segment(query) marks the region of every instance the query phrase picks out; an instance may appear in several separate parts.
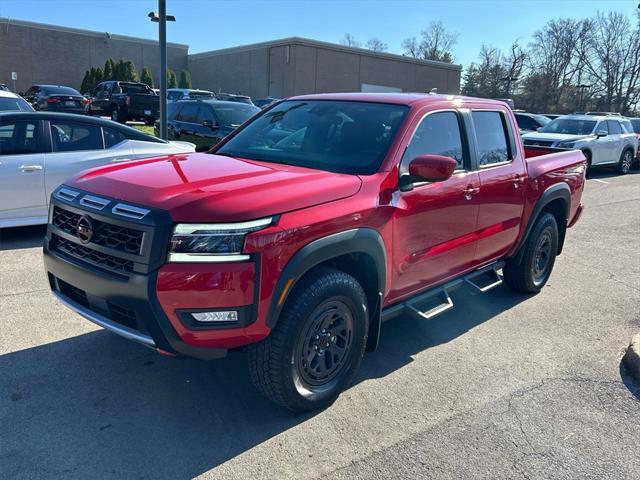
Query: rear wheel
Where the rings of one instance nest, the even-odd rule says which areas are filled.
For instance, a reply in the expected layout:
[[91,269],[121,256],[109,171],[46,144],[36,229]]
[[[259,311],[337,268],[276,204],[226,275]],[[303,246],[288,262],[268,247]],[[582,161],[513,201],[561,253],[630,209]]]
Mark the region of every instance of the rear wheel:
[[537,221],[524,246],[524,253],[520,262],[516,263],[515,259],[509,260],[504,269],[504,280],[513,290],[524,293],[538,293],[548,280],[554,265],[558,246],[558,227],[555,217],[549,213],[544,213]]
[[126,116],[117,105],[112,107],[111,114],[111,120],[119,123],[126,124]]
[[617,167],[618,173],[623,175],[628,173],[631,169],[633,161],[633,153],[631,149],[626,149],[623,153],[618,163]]
[[591,164],[592,160],[591,153],[588,151],[583,151],[583,153],[586,159],[586,170],[585,175],[587,175],[590,173],[592,165]]
[[275,328],[265,340],[249,347],[247,355],[250,375],[255,386],[270,400],[292,411],[307,411],[330,405],[349,384],[360,365],[365,349],[368,327],[367,299],[362,288],[355,278],[341,271],[327,268],[320,268],[313,272],[292,292]]

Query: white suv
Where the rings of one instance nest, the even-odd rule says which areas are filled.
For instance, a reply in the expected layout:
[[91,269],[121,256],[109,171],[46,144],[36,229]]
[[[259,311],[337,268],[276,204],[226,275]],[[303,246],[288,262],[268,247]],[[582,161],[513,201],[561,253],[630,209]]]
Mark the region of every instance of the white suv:
[[597,166],[616,166],[620,174],[626,174],[630,170],[638,148],[638,140],[628,119],[614,115],[603,116],[585,115],[566,115],[552,121],[535,132],[526,134],[522,137],[524,145],[579,149],[583,151],[587,159],[588,167]]

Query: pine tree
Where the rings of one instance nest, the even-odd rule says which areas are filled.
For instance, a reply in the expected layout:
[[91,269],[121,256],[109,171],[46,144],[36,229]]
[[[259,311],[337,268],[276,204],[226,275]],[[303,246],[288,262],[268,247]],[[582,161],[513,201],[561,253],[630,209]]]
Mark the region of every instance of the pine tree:
[[103,81],[113,80],[114,76],[114,59],[110,58],[106,60],[104,68]]
[[91,67],[89,73],[88,86],[90,91],[94,90],[97,84],[96,83],[96,69],[95,67]]
[[153,78],[150,69],[147,67],[143,67],[143,68],[140,81],[144,83],[150,87],[151,88],[153,88]]
[[95,80],[95,86],[96,86],[104,80],[104,76],[103,71],[101,67],[97,67],[96,69]]
[[177,78],[174,71],[168,68],[167,73],[167,88],[176,88],[178,87],[178,83]]
[[183,88],[188,89],[192,88],[192,86],[190,74],[188,70],[182,70],[180,74],[179,88]]
[[123,80],[133,82],[138,82],[138,74],[136,68],[134,64],[131,60],[127,60],[124,64],[123,69]]
[[80,91],[80,92],[84,94],[89,92],[93,89],[91,89],[89,84],[90,76],[90,71],[86,70],[81,84]]
[[116,63],[114,65],[114,75],[113,80],[120,81],[124,81],[125,79],[125,63],[123,59],[121,59]]

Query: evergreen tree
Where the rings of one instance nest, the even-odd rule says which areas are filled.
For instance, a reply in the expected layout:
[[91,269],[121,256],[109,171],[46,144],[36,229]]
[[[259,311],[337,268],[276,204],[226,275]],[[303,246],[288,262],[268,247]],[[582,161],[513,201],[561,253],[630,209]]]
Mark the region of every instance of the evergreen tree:
[[103,81],[113,80],[114,76],[114,62],[112,58],[108,58],[105,63],[103,77]]
[[81,84],[80,91],[82,94],[87,93],[91,91],[90,84],[89,86],[90,75],[90,71],[86,70]]
[[103,71],[101,67],[97,67],[96,69],[95,78],[95,82],[94,86],[96,86],[104,80],[104,76]]
[[153,88],[153,78],[150,69],[147,67],[143,67],[143,68],[140,81],[144,83],[150,87],[151,88]]
[[90,91],[94,90],[97,84],[96,83],[96,69],[95,67],[91,67],[89,72],[88,87]]
[[188,89],[192,88],[192,86],[190,74],[188,70],[182,70],[180,74],[179,88],[183,88]]
[[125,79],[125,63],[123,59],[121,59],[116,63],[114,65],[114,76],[113,80],[120,81],[124,81]]
[[176,88],[178,87],[178,83],[177,78],[174,71],[168,68],[167,73],[167,88]]
[[138,81],[138,74],[136,68],[134,64],[131,60],[127,60],[123,66],[123,81],[129,81],[134,82]]

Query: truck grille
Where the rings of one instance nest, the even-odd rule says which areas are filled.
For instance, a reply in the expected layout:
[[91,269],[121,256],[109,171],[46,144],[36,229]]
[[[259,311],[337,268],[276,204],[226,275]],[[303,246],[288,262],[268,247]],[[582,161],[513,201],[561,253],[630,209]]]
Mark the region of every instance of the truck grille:
[[101,267],[120,272],[133,272],[134,262],[97,251],[70,241],[57,235],[53,234],[51,244],[53,249],[73,257]]
[[[95,227],[91,241],[96,244],[107,247],[127,253],[136,254],[140,254],[144,232],[129,228],[107,223],[93,219],[94,229]],[[69,234],[75,236],[77,232],[77,224],[82,215],[55,206],[53,210],[53,216],[52,223],[59,228]]]

